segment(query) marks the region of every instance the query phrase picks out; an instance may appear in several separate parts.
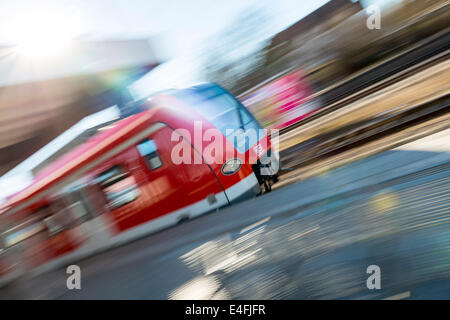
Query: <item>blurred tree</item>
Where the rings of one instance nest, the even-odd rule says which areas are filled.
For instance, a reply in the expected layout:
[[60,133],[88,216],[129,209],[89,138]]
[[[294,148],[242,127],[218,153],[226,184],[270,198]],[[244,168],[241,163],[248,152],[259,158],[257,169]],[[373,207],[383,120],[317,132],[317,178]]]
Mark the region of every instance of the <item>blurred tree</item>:
[[204,52],[203,57],[204,73],[207,80],[213,81],[223,86],[235,94],[237,94],[250,88],[265,79],[264,68],[265,57],[263,49],[265,46],[265,41],[269,35],[269,30],[270,16],[264,9],[258,8],[247,8],[223,30],[208,41],[208,47]]

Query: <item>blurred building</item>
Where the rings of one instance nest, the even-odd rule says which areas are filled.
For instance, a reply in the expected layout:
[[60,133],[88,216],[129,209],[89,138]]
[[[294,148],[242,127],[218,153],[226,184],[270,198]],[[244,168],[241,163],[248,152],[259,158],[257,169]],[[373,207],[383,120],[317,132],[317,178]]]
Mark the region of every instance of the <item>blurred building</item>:
[[[395,55],[428,38],[448,30],[448,22],[450,18],[450,2],[443,0],[415,1],[392,1],[388,5],[380,7],[381,29],[370,29],[366,26],[369,14],[366,10],[367,1],[332,0],[273,37],[262,53],[267,57],[261,79],[254,79],[254,86],[268,78],[278,75],[282,75],[291,70],[301,69],[315,85],[317,89],[324,89],[350,75]],[[249,82],[245,78],[242,83]]]
[[332,0],[324,5],[273,37],[270,42],[268,50],[278,54],[278,55],[282,55],[284,51],[283,48],[288,50],[290,43],[295,43],[330,29],[351,16],[363,9],[360,3],[356,1],[344,0]]
[[124,116],[131,113],[129,102],[132,98],[126,89],[128,85],[161,63],[163,58],[158,56],[158,51],[150,40],[74,42],[66,53],[46,59],[36,59],[30,51],[30,57],[21,56],[14,47],[0,47],[0,125],[0,176],[38,150],[86,116],[112,106],[116,105]]
[[275,69],[276,73],[283,72],[283,69],[292,68],[297,63],[296,59],[292,57],[293,53],[299,48],[307,46],[307,42],[321,34],[323,34],[332,29],[350,17],[364,9],[358,1],[344,0],[332,0],[300,20],[288,28],[279,33],[272,38],[267,48],[267,67]]

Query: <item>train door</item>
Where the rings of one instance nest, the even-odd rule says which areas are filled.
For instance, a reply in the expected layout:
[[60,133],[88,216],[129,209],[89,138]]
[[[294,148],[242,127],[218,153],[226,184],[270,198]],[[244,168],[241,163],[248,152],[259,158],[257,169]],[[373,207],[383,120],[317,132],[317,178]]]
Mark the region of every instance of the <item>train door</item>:
[[[217,178],[206,163],[193,163],[194,156],[197,151],[185,140],[166,125],[159,123],[153,125],[154,130],[135,144],[139,157],[139,169],[145,173],[140,190],[144,208],[136,211],[125,218],[115,221],[121,231],[140,225],[151,220],[155,220],[149,230],[159,229],[176,223],[181,219],[196,216],[229,203]],[[189,154],[184,154],[185,159],[192,159],[191,163],[185,163],[175,164],[173,157],[178,149]]]
[[147,205],[147,199],[142,191],[147,180],[145,175],[142,171],[142,167],[139,161],[137,151],[133,145],[126,150],[105,163],[95,173],[94,183],[99,187],[104,197],[103,202],[112,225],[109,226],[111,230],[112,234],[116,234],[122,230],[128,225],[128,221],[132,220],[134,216],[141,216],[145,214],[145,209]]

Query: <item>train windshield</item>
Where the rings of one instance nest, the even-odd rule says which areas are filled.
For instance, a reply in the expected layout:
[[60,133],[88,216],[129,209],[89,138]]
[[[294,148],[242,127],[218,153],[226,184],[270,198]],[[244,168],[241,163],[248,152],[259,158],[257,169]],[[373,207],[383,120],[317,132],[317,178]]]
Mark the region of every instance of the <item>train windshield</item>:
[[258,122],[240,102],[224,89],[216,85],[207,84],[190,88],[177,93],[178,97],[186,101],[215,126],[221,131],[240,153],[243,153],[258,142],[264,135],[262,128]]

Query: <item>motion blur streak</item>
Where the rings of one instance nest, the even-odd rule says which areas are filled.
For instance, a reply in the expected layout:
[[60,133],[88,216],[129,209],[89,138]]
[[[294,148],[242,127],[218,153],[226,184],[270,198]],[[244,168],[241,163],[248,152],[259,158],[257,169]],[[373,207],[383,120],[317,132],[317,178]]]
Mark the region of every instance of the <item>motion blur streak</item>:
[[[408,289],[416,299],[426,292],[427,297],[449,298],[450,254],[450,177],[450,154],[447,148],[447,163],[375,184],[306,204],[299,208],[272,217],[264,232],[254,232],[243,241],[241,234],[229,233],[227,241],[219,240],[203,246],[201,252],[189,252],[189,266],[207,274],[208,266],[220,257],[235,256],[234,263],[239,263],[239,257],[249,254],[257,255],[248,263],[229,274],[230,264],[214,275],[221,278],[227,291],[234,298],[297,298],[320,299],[353,298],[381,298],[395,292]],[[379,292],[369,292],[364,284],[367,278],[365,268],[371,264],[378,264],[382,269],[383,289]],[[332,183],[339,175],[333,174],[317,180]],[[438,281],[434,288],[422,287],[427,281]],[[350,168],[339,170],[343,173],[351,173]],[[445,140],[450,137],[448,131]],[[354,166],[363,166],[365,162]],[[374,163],[378,161],[368,159]]]
[[[79,262],[83,274],[83,291],[67,291],[58,281],[63,272],[56,270],[43,277],[28,278],[16,288],[18,296],[36,296],[37,292],[48,292],[42,297],[66,299],[81,298],[212,299],[221,297],[235,299],[396,299],[404,298],[421,299],[450,299],[450,147],[449,143],[450,131],[446,130],[396,149],[388,151],[331,171],[327,174],[289,185],[258,198],[242,203]],[[370,290],[366,287],[367,267],[375,264],[381,268],[381,290]],[[432,151],[439,143],[441,152]],[[252,229],[242,230],[257,223]]]
[[[61,5],[23,1],[0,3],[0,299],[417,299],[450,299],[450,2],[446,0],[410,1],[393,0],[239,1],[192,1],[118,0],[114,2],[67,0]],[[81,290],[66,287],[66,269],[71,263],[81,267]],[[369,286],[370,270],[379,271],[379,286]],[[204,138],[213,129],[216,149]],[[214,152],[214,162],[203,162]]]

